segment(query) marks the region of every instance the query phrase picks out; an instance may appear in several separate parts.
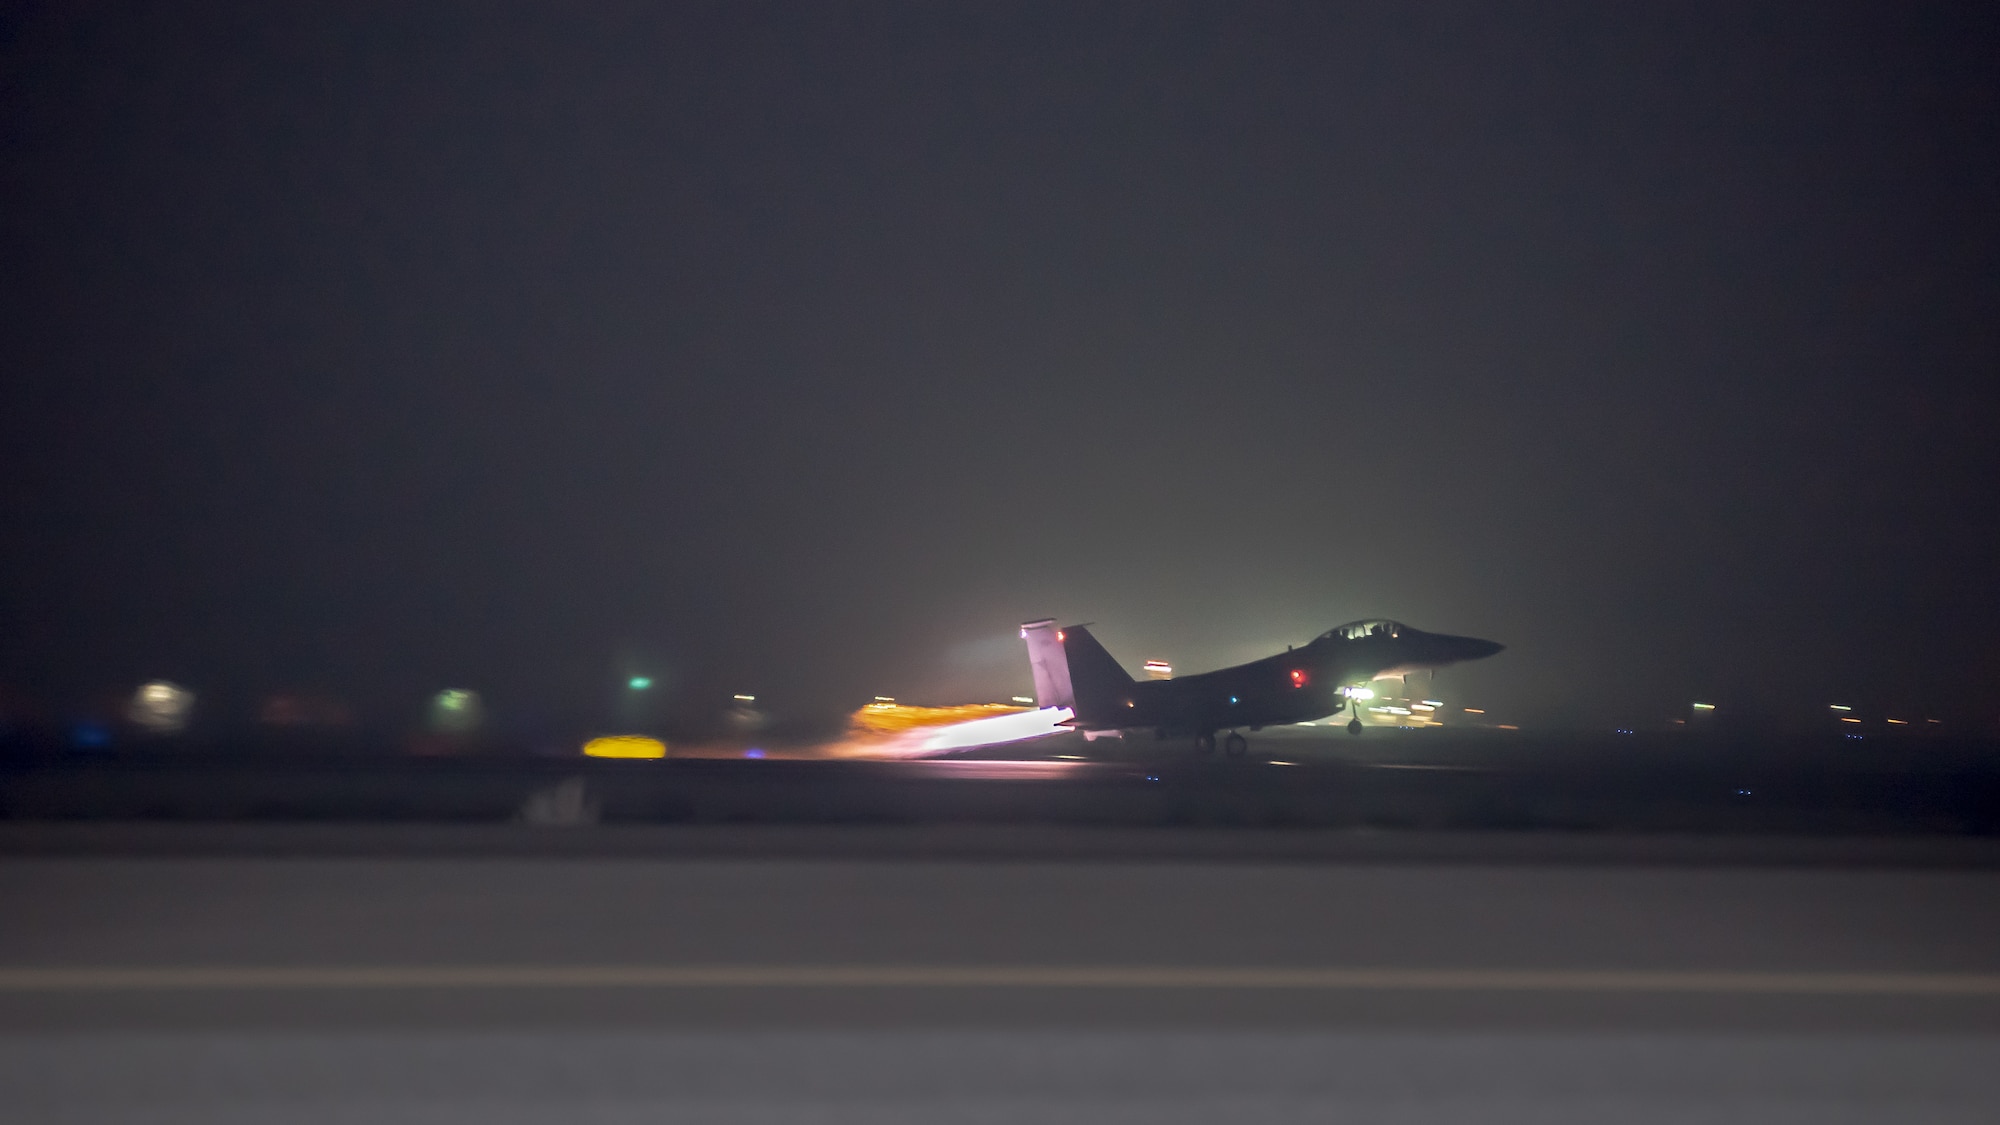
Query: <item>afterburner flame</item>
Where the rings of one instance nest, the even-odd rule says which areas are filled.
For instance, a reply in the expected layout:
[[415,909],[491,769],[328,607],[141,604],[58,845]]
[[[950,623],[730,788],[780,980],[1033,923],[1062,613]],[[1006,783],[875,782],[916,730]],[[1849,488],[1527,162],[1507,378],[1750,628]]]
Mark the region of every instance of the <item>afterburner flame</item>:
[[930,707],[898,704],[890,701],[878,701],[856,710],[850,717],[850,733],[856,735],[881,735],[898,734],[917,728],[940,726],[1026,711],[1023,707],[996,703]]
[[977,704],[941,707],[922,707],[877,701],[856,711],[851,717],[848,737],[826,749],[831,756],[857,758],[917,758],[1035,738],[1066,731],[1060,724],[1072,717],[1069,708],[1032,709],[1005,704]]

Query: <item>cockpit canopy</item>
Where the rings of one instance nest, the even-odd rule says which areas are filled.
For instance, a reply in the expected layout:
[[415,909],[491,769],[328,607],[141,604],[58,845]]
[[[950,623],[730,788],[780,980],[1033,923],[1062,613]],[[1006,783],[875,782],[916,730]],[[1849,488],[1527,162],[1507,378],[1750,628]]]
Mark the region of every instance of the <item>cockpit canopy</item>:
[[1374,636],[1399,637],[1406,627],[1394,621],[1382,619],[1351,622],[1327,631],[1317,639],[1341,638],[1351,640]]

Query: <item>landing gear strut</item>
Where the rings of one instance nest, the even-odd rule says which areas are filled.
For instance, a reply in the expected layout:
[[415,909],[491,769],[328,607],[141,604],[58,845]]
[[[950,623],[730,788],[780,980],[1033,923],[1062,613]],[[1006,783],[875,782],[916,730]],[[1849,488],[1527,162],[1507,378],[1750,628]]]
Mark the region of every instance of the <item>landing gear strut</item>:
[[[1349,695],[1342,702],[1342,706],[1336,710],[1335,714],[1346,711],[1353,715],[1346,728],[1351,735],[1360,735],[1363,728],[1360,718],[1360,703]],[[1346,694],[1345,688],[1342,694]]]
[[1241,759],[1247,755],[1247,740],[1239,733],[1231,732],[1227,737],[1224,743],[1224,752],[1230,759]]
[[1216,738],[1214,732],[1203,732],[1196,735],[1195,744],[1196,752],[1204,757],[1213,754],[1216,748]]

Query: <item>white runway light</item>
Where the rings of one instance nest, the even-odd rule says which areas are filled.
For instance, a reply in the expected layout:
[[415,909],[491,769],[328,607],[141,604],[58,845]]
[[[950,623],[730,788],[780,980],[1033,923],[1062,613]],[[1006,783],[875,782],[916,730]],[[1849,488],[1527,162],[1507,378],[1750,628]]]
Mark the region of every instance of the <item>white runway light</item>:
[[127,708],[127,718],[136,725],[154,733],[163,734],[177,733],[185,728],[194,703],[193,693],[168,681],[154,681],[142,685],[134,694]]

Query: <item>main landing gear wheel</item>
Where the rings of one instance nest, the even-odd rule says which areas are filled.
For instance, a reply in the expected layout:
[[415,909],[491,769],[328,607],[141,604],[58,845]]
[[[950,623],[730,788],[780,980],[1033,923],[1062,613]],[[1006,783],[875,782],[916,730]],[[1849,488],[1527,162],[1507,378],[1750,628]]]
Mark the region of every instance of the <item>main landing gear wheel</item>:
[[1204,756],[1213,754],[1216,748],[1216,739],[1214,733],[1201,733],[1196,735],[1195,748],[1197,753]]
[[1247,740],[1240,734],[1231,731],[1224,743],[1225,754],[1231,759],[1242,759],[1247,753]]
[[1347,726],[1348,732],[1352,735],[1357,735],[1361,734],[1363,729],[1361,721],[1357,718],[1351,720]]

